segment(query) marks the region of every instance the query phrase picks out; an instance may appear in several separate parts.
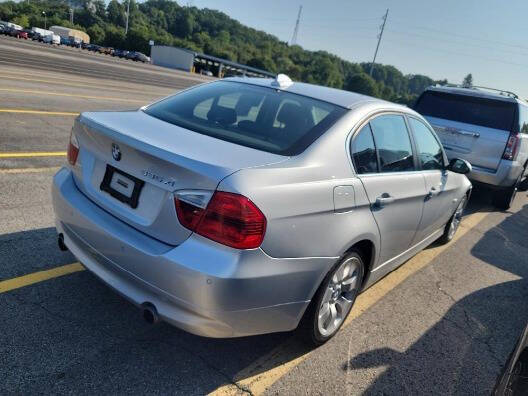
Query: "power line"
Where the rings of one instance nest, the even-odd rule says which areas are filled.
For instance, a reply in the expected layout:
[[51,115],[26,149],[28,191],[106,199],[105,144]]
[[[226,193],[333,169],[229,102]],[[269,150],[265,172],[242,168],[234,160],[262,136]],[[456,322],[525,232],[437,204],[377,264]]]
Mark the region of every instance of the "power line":
[[296,45],[297,43],[297,38],[299,27],[302,10],[302,5],[300,5],[296,22],[290,45]]
[[386,22],[388,17],[389,9],[387,9],[386,13],[383,18],[383,23],[380,28],[381,28],[381,30],[378,36],[378,41],[375,52],[374,56],[370,69],[370,76],[372,76],[372,74],[375,62],[380,44],[383,34]]

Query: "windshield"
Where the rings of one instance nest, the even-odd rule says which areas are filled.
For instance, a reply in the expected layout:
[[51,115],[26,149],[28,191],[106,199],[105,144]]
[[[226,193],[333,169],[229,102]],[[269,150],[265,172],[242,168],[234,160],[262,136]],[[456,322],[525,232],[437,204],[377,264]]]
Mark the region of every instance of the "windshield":
[[415,110],[423,115],[438,118],[503,130],[510,132],[514,124],[516,103],[503,101],[449,93],[430,91],[426,91],[421,97],[416,105]]
[[243,83],[222,81],[202,85],[149,106],[145,111],[149,115],[193,131],[252,148],[283,155],[296,155],[302,152],[319,137],[345,113],[346,109],[329,103],[282,91]]

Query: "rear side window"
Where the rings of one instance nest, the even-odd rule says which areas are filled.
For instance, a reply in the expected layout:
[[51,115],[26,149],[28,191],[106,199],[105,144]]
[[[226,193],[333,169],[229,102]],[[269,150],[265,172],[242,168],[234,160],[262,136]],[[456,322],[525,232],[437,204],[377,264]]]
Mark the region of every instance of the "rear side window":
[[223,81],[205,84],[173,96],[152,105],[144,110],[147,114],[162,120],[193,131],[252,148],[283,155],[296,155],[302,152],[333,125],[347,110],[339,106],[307,97],[279,90],[242,83]]
[[527,133],[528,135],[528,107],[522,104],[519,104],[519,115],[520,127],[519,131],[522,133]]
[[410,124],[413,131],[418,153],[419,159],[423,170],[442,170],[444,167],[444,162],[443,151],[440,144],[429,128],[422,122],[414,118],[409,117]]
[[397,115],[384,115],[373,119],[370,123],[379,157],[380,172],[398,172],[415,170],[412,148],[406,124],[403,116]]
[[438,118],[507,131],[511,131],[515,123],[516,104],[503,101],[456,94],[432,91],[426,91],[421,96],[416,106],[416,111],[423,115]]
[[369,123],[358,132],[354,138],[352,146],[352,156],[356,171],[359,174],[378,173],[378,168],[376,150],[370,126]]

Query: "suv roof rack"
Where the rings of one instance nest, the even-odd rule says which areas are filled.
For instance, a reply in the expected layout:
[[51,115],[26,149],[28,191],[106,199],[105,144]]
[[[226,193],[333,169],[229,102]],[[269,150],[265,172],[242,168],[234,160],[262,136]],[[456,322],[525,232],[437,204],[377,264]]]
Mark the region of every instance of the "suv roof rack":
[[480,86],[466,86],[459,84],[453,84],[447,83],[449,84],[440,85],[442,84],[436,84],[435,87],[451,87],[458,88],[473,89],[488,90],[496,92],[499,92],[500,95],[511,97],[516,99],[520,99],[518,95],[510,91]]

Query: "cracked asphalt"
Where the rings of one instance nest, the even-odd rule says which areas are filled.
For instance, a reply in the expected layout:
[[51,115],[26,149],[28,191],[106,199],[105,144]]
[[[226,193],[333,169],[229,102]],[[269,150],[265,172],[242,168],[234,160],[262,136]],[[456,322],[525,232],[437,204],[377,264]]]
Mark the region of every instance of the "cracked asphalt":
[[[433,245],[401,267],[401,282],[381,281],[360,296],[363,308],[327,345],[311,351],[291,334],[273,334],[264,336],[222,340],[196,337],[165,324],[150,326],[142,321],[136,308],[108,288],[86,270],[0,293],[0,394],[173,394],[198,395],[210,393],[323,394],[489,394],[509,354],[528,319],[528,202],[526,193],[520,193],[509,212],[493,211],[487,190],[475,190],[468,208],[468,214],[480,216],[478,221],[462,226],[463,235],[441,251]],[[0,158],[0,282],[76,262],[70,252],[60,252],[57,247],[50,193],[51,176],[66,159],[58,157]],[[25,66],[22,54],[15,68],[0,62],[0,75],[10,75],[10,79],[0,79],[0,109],[24,109],[60,112],[78,112],[84,110],[133,108],[169,94],[173,89],[161,86],[92,76]],[[0,112],[0,152],[64,151],[74,117]],[[0,50],[7,45],[14,54],[16,41],[0,38]],[[56,51],[62,62],[69,62],[68,56]],[[105,69],[106,59],[93,68]],[[137,104],[109,98],[138,100]],[[140,65],[127,65],[143,73]]]

